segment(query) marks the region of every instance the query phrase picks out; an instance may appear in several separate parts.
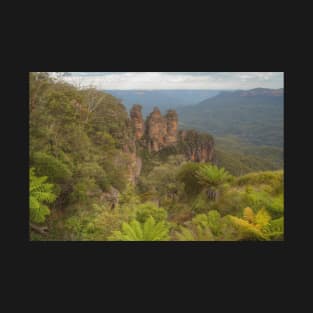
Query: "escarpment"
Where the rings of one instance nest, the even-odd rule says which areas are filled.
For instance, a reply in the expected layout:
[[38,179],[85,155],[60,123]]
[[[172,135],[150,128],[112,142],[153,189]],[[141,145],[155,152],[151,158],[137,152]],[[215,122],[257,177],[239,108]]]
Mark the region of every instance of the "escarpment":
[[163,116],[158,108],[156,106],[144,122],[141,111],[142,107],[139,105],[134,105],[130,112],[130,117],[136,142],[149,151],[149,153],[155,153],[169,147],[174,147],[179,153],[184,154],[187,160],[198,162],[207,162],[213,160],[214,150],[214,139],[208,134],[204,133],[200,133],[194,130],[178,130],[178,116],[176,110],[170,110]]

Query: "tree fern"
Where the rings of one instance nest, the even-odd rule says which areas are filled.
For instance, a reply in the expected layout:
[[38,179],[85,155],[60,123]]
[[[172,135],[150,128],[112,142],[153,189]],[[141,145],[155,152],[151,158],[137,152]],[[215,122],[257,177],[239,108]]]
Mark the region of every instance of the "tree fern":
[[219,197],[219,192],[222,186],[232,179],[232,176],[223,168],[218,168],[217,166],[209,164],[207,165],[203,165],[203,163],[197,171],[195,175],[197,177],[198,181],[199,184],[206,188],[207,196],[211,201],[216,201]]
[[243,216],[244,220],[245,220],[250,223],[253,223],[255,219],[255,215],[253,211],[250,207],[245,207],[247,208],[244,208],[243,212]]
[[191,231],[191,230],[185,227],[181,227],[180,230],[180,232],[176,232],[176,238],[180,241],[196,241],[196,239],[194,235]]
[[192,220],[188,227],[189,228],[183,227],[180,228],[180,232],[176,232],[176,236],[178,240],[183,241],[210,241],[215,240],[214,236],[211,229],[210,224],[213,220],[212,219],[212,213],[209,218],[209,216],[205,214],[197,214]]
[[209,227],[203,227],[199,225],[191,225],[190,228],[185,227],[181,227],[179,232],[176,232],[175,235],[178,241],[213,241],[214,237]]
[[243,218],[239,218],[234,216],[229,216],[230,220],[237,229],[238,229],[242,239],[250,240],[269,240],[270,238],[271,231],[270,227],[271,223],[271,217],[265,208],[260,209],[255,215],[251,208],[248,207],[243,210]]
[[199,181],[199,183],[207,187],[217,187],[223,183],[231,179],[233,177],[223,168],[218,168],[217,166],[209,164],[210,165],[203,165],[197,170],[196,175]]
[[162,241],[170,239],[169,238],[168,234],[169,230],[167,224],[163,221],[157,223],[153,217],[149,217],[144,223],[141,223],[136,220],[134,220],[129,223],[123,223],[121,231],[114,231],[112,235],[109,238],[109,240],[118,241]]
[[255,216],[255,223],[258,228],[262,230],[263,230],[268,226],[271,219],[271,217],[267,211],[263,208],[264,209],[259,210]]
[[34,168],[30,168],[30,183],[29,188],[30,192],[29,196],[30,216],[30,221],[37,223],[42,223],[46,220],[46,216],[50,214],[50,211],[46,204],[47,203],[51,203],[55,200],[56,196],[52,191],[53,187],[53,184],[46,183],[47,177],[36,177]]
[[229,216],[230,220],[239,231],[242,240],[268,240],[268,238],[256,225],[252,224],[245,220],[234,216]]
[[284,217],[282,217],[277,219],[271,220],[267,229],[268,229],[268,233],[269,237],[273,240],[283,240],[284,238]]

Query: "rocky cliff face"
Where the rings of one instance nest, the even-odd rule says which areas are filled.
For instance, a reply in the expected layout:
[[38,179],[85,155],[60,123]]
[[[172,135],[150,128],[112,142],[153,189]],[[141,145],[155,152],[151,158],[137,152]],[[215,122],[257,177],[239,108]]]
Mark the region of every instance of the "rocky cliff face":
[[136,140],[140,140],[142,137],[144,133],[145,128],[145,124],[142,115],[142,111],[141,113],[142,107],[139,105],[134,105],[130,112],[130,116],[132,123],[134,129],[135,135]]
[[154,151],[152,152],[156,152],[160,150],[165,146],[167,131],[167,126],[165,118],[161,115],[160,111],[156,106],[153,111],[148,117],[146,123],[146,129],[147,129],[146,133],[146,137],[147,145],[149,152]]
[[135,184],[137,180],[137,179],[140,175],[142,166],[142,161],[138,155],[137,154],[136,140],[132,139],[127,142],[123,147],[123,152],[126,157],[127,158],[120,159],[120,166],[126,165],[127,169],[127,173],[128,181],[133,184]]
[[177,112],[174,110],[169,110],[165,116],[167,127],[166,145],[170,145],[175,144],[177,143],[178,125],[178,119]]
[[[155,107],[152,113],[148,116],[144,126],[139,129],[145,129],[145,143],[149,152],[157,152],[166,147],[177,143],[178,127],[178,119],[176,111],[170,109],[167,114],[163,117],[159,109],[160,108]],[[135,128],[138,129],[137,123],[137,117],[133,114],[132,120]],[[132,112],[133,112],[135,107],[133,107]]]
[[194,130],[185,130],[179,132],[178,136],[180,149],[184,153],[188,160],[196,162],[203,162],[212,161],[214,156],[214,141],[212,137],[208,134],[204,133],[200,133]]
[[183,154],[190,160],[197,162],[203,162],[212,161],[214,149],[214,142],[212,137],[207,134],[203,134],[193,130],[183,131],[178,131],[178,116],[175,110],[169,110],[165,116],[162,115],[159,109],[155,107],[152,113],[147,118],[144,123],[141,112],[141,105],[135,105],[131,110],[130,117],[131,115],[131,122],[135,131],[135,137],[138,142],[150,152],[157,152],[169,146],[174,146]]

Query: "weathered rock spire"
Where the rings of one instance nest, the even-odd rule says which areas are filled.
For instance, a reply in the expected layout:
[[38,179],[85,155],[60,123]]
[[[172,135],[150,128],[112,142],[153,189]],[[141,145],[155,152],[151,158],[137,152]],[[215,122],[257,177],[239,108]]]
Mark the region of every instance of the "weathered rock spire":
[[137,104],[133,106],[130,112],[130,115],[133,127],[135,132],[135,136],[136,140],[140,140],[144,134],[145,128],[144,120],[143,119],[141,109],[142,111],[142,106]]

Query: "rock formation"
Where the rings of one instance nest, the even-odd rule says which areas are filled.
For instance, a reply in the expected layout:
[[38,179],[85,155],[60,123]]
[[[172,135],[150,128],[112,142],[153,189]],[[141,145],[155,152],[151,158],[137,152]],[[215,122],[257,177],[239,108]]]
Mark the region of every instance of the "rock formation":
[[178,117],[175,110],[169,110],[165,116],[162,115],[158,107],[155,107],[152,113],[147,117],[146,121],[143,120],[141,112],[141,105],[134,105],[130,113],[131,121],[135,134],[136,141],[141,143],[140,144],[150,152],[157,152],[167,147],[172,146],[176,147],[179,153],[184,154],[188,160],[191,160],[197,162],[203,162],[212,161],[213,158],[214,144],[213,138],[208,134],[198,132],[194,130],[180,131],[178,129]]
[[137,180],[137,179],[140,175],[142,166],[142,162],[141,158],[137,155],[136,140],[134,139],[129,141],[123,146],[123,150],[124,154],[128,157],[125,159],[121,159],[120,162],[122,162],[121,166],[126,165],[127,167],[127,173],[128,181],[133,184],[135,184]]
[[142,109],[143,108],[139,105],[134,105],[130,112],[130,115],[132,123],[134,129],[135,135],[136,140],[140,140],[142,137],[144,133],[144,130],[145,126],[141,111]]
[[160,111],[156,106],[153,111],[148,117],[146,123],[146,135],[147,145],[149,152],[154,151],[152,152],[157,152],[162,149],[165,145],[166,138],[167,132],[167,124],[165,118],[161,115]]
[[165,117],[167,125],[167,132],[166,141],[166,145],[170,145],[178,143],[177,142],[178,124],[178,119],[177,112],[174,110],[169,110],[166,115]]
[[212,137],[208,134],[204,133],[200,133],[194,130],[185,130],[179,132],[178,139],[179,137],[180,148],[187,158],[189,160],[197,162],[203,162],[212,161],[213,159],[214,145],[214,141]]

